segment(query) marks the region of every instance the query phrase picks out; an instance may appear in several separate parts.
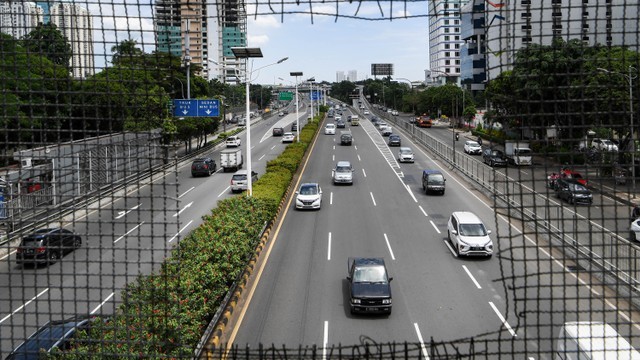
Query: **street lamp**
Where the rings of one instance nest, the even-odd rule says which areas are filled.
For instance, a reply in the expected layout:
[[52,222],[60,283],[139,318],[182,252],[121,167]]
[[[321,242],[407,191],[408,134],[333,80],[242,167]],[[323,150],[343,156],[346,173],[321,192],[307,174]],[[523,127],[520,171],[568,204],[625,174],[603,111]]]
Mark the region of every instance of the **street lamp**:
[[310,97],[309,95],[310,101],[311,116],[312,120],[314,116],[313,95],[313,83],[315,82],[315,78],[313,77],[306,80],[310,83]]
[[163,79],[168,80],[172,80],[174,79],[179,81],[181,85],[181,89],[182,99],[184,99],[184,85],[181,80],[177,77],[173,77],[167,76]]
[[[410,86],[410,90],[412,97],[413,97],[413,84],[409,79],[403,78],[397,78],[395,79],[400,80],[408,82]],[[414,99],[412,98],[412,110],[415,116],[415,103]]]
[[636,180],[635,171],[635,157],[636,147],[634,139],[634,122],[633,99],[633,80],[637,78],[637,69],[632,66],[628,66],[628,74],[620,73],[622,72],[613,71],[602,68],[597,68],[598,71],[609,74],[615,74],[623,76],[628,82],[629,86],[629,101],[630,123],[630,137],[632,148],[631,156],[632,170],[632,184],[634,192],[634,199],[635,197]]
[[303,72],[290,72],[290,76],[294,76],[296,78],[295,85],[295,91],[296,111],[296,126],[298,134],[297,138],[297,142],[299,142],[299,135],[300,131],[299,126],[299,110],[298,89],[298,77],[303,75]]
[[[247,173],[248,171],[247,180],[247,196],[252,196],[252,170],[251,147],[251,137],[250,106],[250,84],[254,71],[258,71],[266,67],[282,63],[288,59],[288,56],[274,63],[266,65],[254,70],[249,71],[245,65],[245,81],[246,103],[246,127],[247,131],[246,135],[247,139]],[[260,48],[236,47],[232,47],[231,50],[236,58],[248,59],[249,58],[263,57],[262,53]]]

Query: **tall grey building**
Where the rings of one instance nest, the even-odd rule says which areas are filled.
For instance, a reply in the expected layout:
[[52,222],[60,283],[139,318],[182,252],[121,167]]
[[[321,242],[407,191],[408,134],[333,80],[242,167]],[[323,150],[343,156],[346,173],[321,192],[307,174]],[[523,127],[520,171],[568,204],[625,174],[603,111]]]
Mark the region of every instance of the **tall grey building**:
[[341,82],[347,80],[346,76],[344,71],[336,71],[336,82]]
[[58,27],[71,45],[72,56],[69,64],[72,76],[77,78],[81,78],[95,74],[93,39],[93,23],[91,14],[87,9],[73,3],[59,2],[50,5],[50,22]]
[[461,38],[461,8],[470,0],[440,0],[440,1],[429,1],[429,69],[427,82],[432,83],[459,82],[460,72],[460,47],[464,42]]

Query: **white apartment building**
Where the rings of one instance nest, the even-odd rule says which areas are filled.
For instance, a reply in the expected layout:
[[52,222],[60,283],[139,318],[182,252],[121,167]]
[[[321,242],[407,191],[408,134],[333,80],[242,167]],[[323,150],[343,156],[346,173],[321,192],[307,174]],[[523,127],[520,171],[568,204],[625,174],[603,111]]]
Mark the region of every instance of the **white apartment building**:
[[355,70],[349,70],[347,74],[347,80],[352,82],[356,82],[357,80],[357,71]]
[[37,6],[34,2],[12,1],[5,1],[0,3],[0,32],[10,35],[17,39],[21,39],[22,38],[36,28],[38,24],[43,22],[43,9]]
[[426,73],[429,77],[426,82],[433,83],[444,84],[446,81],[459,83],[460,75],[460,47],[464,42],[461,38],[460,34],[461,30],[461,8],[470,0],[434,0],[429,2],[429,71]]
[[93,42],[93,24],[91,15],[87,9],[78,5],[71,3],[55,3],[50,6],[50,19],[51,23],[55,24],[71,45],[72,56],[69,64],[72,76],[77,78],[81,78],[95,74]]
[[346,77],[344,71],[336,71],[336,82],[339,83],[348,79]]
[[487,60],[488,80],[494,79],[502,72],[511,69],[518,50],[531,44],[550,45],[554,38],[561,38],[565,41],[579,39],[587,46],[598,44],[605,46],[626,46],[631,50],[638,51],[640,27],[639,22],[640,11],[638,1],[620,0],[551,0],[547,1],[531,0],[502,0],[503,7],[486,5],[487,37]]

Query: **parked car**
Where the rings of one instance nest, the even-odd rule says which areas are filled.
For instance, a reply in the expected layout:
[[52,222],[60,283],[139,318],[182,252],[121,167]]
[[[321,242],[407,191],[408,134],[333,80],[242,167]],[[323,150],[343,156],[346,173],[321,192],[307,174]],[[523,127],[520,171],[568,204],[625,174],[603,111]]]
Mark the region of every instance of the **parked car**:
[[284,132],[284,129],[281,127],[274,127],[272,131],[273,136],[283,136]]
[[451,245],[458,256],[485,256],[492,257],[494,248],[492,240],[489,236],[492,232],[488,230],[478,216],[471,212],[467,211],[455,211],[450,217],[448,223],[448,239]]
[[398,156],[398,161],[401,162],[409,162],[413,163],[414,161],[414,154],[411,148],[407,147],[402,147],[399,149]]
[[388,145],[391,146],[401,146],[401,139],[399,135],[395,134],[390,134],[388,140]]
[[293,133],[291,132],[285,132],[283,136],[281,142],[284,143],[292,143],[295,141],[295,137]]
[[482,154],[484,163],[492,167],[497,166],[507,166],[507,159],[505,155],[502,151],[488,148],[484,149]]
[[348,257],[348,271],[347,280],[349,284],[350,312],[355,313],[361,312],[368,313],[383,313],[390,314],[392,310],[392,296],[390,283],[393,279],[389,275],[383,258],[372,258]]
[[320,209],[322,202],[322,190],[318,183],[303,183],[300,188],[296,193],[296,198],[295,205],[296,209]]
[[555,192],[557,197],[570,203],[571,204],[577,204],[581,203],[591,205],[593,201],[593,197],[591,192],[588,188],[581,184],[576,179],[564,178],[560,178],[555,181]]
[[[247,178],[248,170],[240,170],[233,174],[230,184],[231,190],[233,193],[240,192],[248,189],[248,176]],[[252,171],[252,183],[257,181],[258,177],[256,172]]]
[[618,147],[612,140],[606,139],[594,138],[592,141],[592,146],[599,150],[604,151],[618,151]]
[[81,247],[82,241],[81,237],[69,230],[61,228],[47,228],[40,229],[24,237],[18,247],[16,253],[16,263],[21,264],[30,263],[35,265],[43,263],[48,264],[52,264],[61,259],[63,255],[76,249]]
[[233,135],[226,138],[226,147],[236,147],[241,146],[241,140],[239,136]]
[[477,142],[475,141],[469,140],[465,142],[464,148],[464,152],[471,155],[479,155],[482,153],[482,149],[481,145]]
[[327,135],[335,135],[336,131],[336,125],[332,123],[330,123],[325,125],[324,134]]
[[353,175],[354,169],[349,161],[338,161],[335,167],[332,172],[332,179],[334,184],[346,184],[353,185]]
[[193,177],[202,176],[200,175],[209,176],[216,172],[217,166],[214,160],[208,157],[202,158],[197,158],[192,162],[191,169],[191,174]]
[[36,359],[47,358],[42,353],[50,353],[57,349],[62,351],[70,349],[73,344],[74,338],[79,331],[89,331],[91,326],[97,321],[105,321],[104,317],[91,315],[89,316],[79,316],[73,317],[63,320],[50,321],[41,327],[24,342],[14,349],[6,358],[7,360],[30,359]]

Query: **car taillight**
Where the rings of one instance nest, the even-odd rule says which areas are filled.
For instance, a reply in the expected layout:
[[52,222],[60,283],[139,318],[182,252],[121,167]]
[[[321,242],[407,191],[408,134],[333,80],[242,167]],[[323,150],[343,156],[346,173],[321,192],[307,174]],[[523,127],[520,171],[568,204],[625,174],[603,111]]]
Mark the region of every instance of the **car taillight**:
[[204,170],[208,169],[208,165],[204,164],[206,165],[203,165],[203,169],[206,169]]
[[192,170],[195,170],[196,169],[196,165],[192,165],[191,169],[192,167]]
[[39,253],[44,253],[46,250],[46,248],[44,247],[37,247],[35,250],[35,252],[41,254]]
[[17,248],[16,252],[19,253],[25,252],[24,251],[24,249],[19,247],[20,248]]

